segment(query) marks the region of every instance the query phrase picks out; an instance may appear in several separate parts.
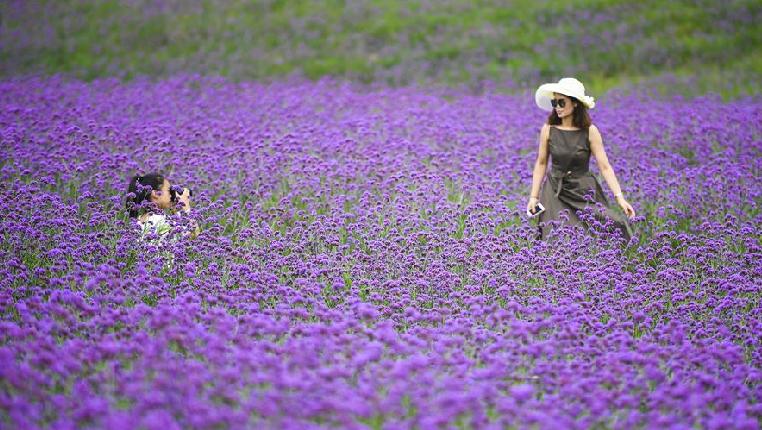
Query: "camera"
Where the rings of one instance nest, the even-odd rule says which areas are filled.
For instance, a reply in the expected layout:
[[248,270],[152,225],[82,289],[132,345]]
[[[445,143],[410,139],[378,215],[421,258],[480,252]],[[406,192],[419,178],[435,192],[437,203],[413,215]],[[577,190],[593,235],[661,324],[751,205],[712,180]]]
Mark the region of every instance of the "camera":
[[[170,189],[170,199],[173,203],[177,202],[178,198],[178,196],[182,196],[184,192],[184,188],[179,186],[171,186]],[[188,189],[189,197],[192,197],[193,194],[191,189]]]

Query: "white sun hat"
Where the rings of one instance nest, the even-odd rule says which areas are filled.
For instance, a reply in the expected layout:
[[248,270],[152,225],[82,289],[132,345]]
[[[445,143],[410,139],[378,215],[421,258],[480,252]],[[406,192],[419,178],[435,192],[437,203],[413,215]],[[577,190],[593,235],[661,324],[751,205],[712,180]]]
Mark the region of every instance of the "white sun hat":
[[547,83],[540,86],[535,93],[535,100],[537,105],[542,109],[546,111],[552,111],[551,99],[553,98],[553,93],[560,93],[577,99],[590,109],[595,107],[594,97],[585,95],[585,89],[583,84],[577,79],[568,77],[560,79],[557,83]]

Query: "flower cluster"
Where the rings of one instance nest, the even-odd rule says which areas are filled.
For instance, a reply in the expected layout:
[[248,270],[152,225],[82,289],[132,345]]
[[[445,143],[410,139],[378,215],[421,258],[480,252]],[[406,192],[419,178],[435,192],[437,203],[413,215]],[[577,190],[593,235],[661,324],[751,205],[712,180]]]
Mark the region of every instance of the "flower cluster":
[[[568,230],[554,243],[535,242],[535,227],[523,216],[543,113],[534,108],[531,96],[473,95],[401,88],[365,88],[326,80],[318,82],[233,83],[218,79],[183,76],[154,82],[101,80],[88,83],[51,78],[22,78],[0,81],[0,424],[4,428],[510,428],[756,428],[762,417],[760,193],[762,108],[754,101],[603,98],[593,116],[624,191],[638,213],[637,236],[627,243],[605,233],[606,225],[592,225],[590,232]],[[157,170],[194,189],[192,216],[203,232],[195,239],[140,241],[140,228],[125,214],[124,197],[130,175]]]

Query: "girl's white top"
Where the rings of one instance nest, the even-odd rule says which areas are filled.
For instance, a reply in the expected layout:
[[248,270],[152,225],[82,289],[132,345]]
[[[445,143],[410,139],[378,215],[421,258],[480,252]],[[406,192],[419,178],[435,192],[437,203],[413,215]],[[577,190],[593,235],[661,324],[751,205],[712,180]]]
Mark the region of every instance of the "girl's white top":
[[165,238],[169,233],[171,229],[171,225],[168,221],[166,216],[162,214],[152,214],[144,221],[137,221],[141,227],[141,239],[145,238],[146,235],[155,234],[159,236],[159,241]]
[[[165,214],[152,214],[144,221],[138,221],[138,225],[141,227],[141,241],[146,241],[146,236],[154,234],[159,237],[146,242],[149,244],[157,246],[163,244],[165,239],[171,231],[171,225]],[[173,268],[174,260],[174,254],[168,250],[162,250],[159,254],[163,261],[163,267],[167,272]]]

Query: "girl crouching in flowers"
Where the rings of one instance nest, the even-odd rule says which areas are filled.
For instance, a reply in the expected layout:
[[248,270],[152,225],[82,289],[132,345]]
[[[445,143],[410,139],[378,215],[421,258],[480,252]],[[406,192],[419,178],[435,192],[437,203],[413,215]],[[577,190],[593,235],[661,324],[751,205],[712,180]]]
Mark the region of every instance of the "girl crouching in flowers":
[[[141,238],[151,235],[159,236],[157,240],[161,241],[172,231],[172,226],[165,212],[179,209],[179,213],[190,214],[190,203],[191,191],[187,188],[174,187],[162,174],[154,173],[145,175],[136,175],[130,180],[126,203],[126,207],[131,218],[136,218],[141,230]],[[191,226],[190,238],[195,238],[201,229],[192,221]]]

